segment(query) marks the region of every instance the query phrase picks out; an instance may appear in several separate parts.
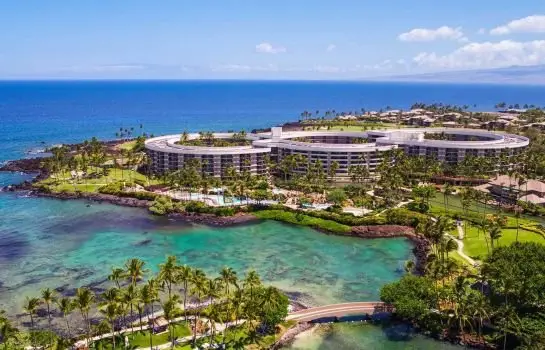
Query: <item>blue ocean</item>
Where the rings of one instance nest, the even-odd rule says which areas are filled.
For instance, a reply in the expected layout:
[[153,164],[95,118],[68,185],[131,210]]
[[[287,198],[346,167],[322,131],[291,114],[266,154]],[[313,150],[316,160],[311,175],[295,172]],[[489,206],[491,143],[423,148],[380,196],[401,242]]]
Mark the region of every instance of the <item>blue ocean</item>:
[[[175,254],[184,263],[202,268],[212,275],[224,266],[231,266],[241,274],[255,268],[265,281],[280,288],[293,297],[312,305],[351,301],[376,300],[381,286],[400,277],[404,272],[404,262],[412,257],[410,242],[404,239],[363,240],[349,237],[327,236],[311,229],[272,222],[222,229],[191,225],[150,216],[144,210],[76,201],[62,201],[28,196],[24,193],[0,193],[0,308],[12,314],[19,314],[25,296],[36,296],[40,288],[49,287],[65,292],[80,285],[106,286],[105,278],[111,267],[121,265],[128,257],[138,257],[148,262],[152,269],[168,255]],[[113,139],[120,128],[134,128],[136,134],[143,132],[156,135],[183,131],[251,129],[272,126],[297,119],[302,111],[378,109],[387,107],[407,109],[415,102],[468,105],[475,110],[491,110],[497,102],[545,105],[545,86],[459,85],[337,82],[184,81],[10,81],[0,83],[0,162],[15,158],[36,156],[46,147],[56,144],[77,142],[95,136],[101,139]],[[417,336],[400,341],[388,339],[385,331],[371,326],[341,325],[324,334],[311,334],[296,340],[292,349],[380,348],[385,349],[450,349],[454,347]],[[0,186],[28,179],[28,175],[0,173]]]
[[468,105],[475,110],[492,110],[495,104],[503,101],[510,103],[545,105],[545,86],[421,84],[402,83],[245,81],[6,81],[0,83],[0,138],[2,145],[0,152],[0,161],[16,158],[53,144],[75,142],[94,136],[104,139],[113,139],[118,129],[134,127],[138,132],[141,123],[145,132],[156,135],[184,131],[214,130],[223,131],[266,127],[297,119],[302,111],[307,110],[312,112],[333,109],[339,111],[380,109],[387,107],[406,109],[416,102]]

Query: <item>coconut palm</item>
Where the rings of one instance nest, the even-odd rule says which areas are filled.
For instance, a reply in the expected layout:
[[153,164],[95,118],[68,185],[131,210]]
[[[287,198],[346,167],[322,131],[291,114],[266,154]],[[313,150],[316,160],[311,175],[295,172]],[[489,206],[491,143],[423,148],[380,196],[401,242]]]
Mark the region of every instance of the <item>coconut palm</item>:
[[50,332],[50,339],[49,344],[52,344],[53,339],[52,338],[53,333],[51,327],[51,309],[50,311],[51,306],[56,300],[56,292],[49,288],[46,288],[41,291],[41,300],[45,303],[46,307],[48,322],[48,328]]
[[4,350],[9,350],[8,346],[12,340],[17,341],[18,341],[20,333],[19,333],[18,329],[13,326],[10,321],[6,319],[2,319],[0,323],[0,343],[4,343]]
[[491,248],[493,251],[494,249],[494,242],[498,240],[502,236],[502,232],[501,228],[497,225],[493,225],[489,230],[488,233],[490,238]]
[[95,295],[90,289],[83,287],[76,289],[76,294],[74,299],[74,303],[75,307],[79,310],[82,317],[84,321],[87,325],[87,333],[86,338],[87,344],[91,333],[91,326],[89,316],[89,312],[92,305],[95,299]]
[[120,283],[126,276],[125,272],[123,269],[119,268],[112,268],[112,270],[109,276],[108,275],[108,280],[113,281],[118,289],[120,289]]
[[117,302],[108,302],[106,305],[101,308],[100,307],[100,312],[106,319],[108,323],[109,327],[109,331],[111,332],[111,336],[113,348],[114,349],[116,348],[115,337],[115,320],[119,314],[119,306]]
[[[221,297],[221,281],[218,279],[208,279],[205,284],[205,294],[208,299],[210,303],[210,310],[217,310],[215,302],[217,299]],[[214,324],[211,324],[211,331],[210,342],[212,345],[215,331],[215,321]]]
[[[31,329],[34,330],[34,315],[36,312],[40,304],[40,300],[39,298],[31,297],[26,297],[25,302],[23,308],[25,312],[29,315],[31,323]],[[34,334],[32,334],[32,343],[34,343]]]
[[167,288],[169,300],[172,296],[172,292],[173,286],[177,283],[179,270],[179,266],[177,265],[177,261],[176,256],[171,255],[167,257],[167,259],[165,263],[159,265],[159,272],[158,279],[163,286]]
[[[151,318],[154,319],[154,303],[159,300],[157,287],[155,279],[150,279],[147,284],[143,286],[140,290],[140,296],[141,300],[145,306],[151,307]],[[150,329],[150,349],[153,349],[153,329]],[[141,331],[142,329],[142,321],[141,323]]]
[[68,297],[64,297],[60,299],[56,300],[57,306],[62,316],[66,323],[68,338],[72,338],[71,333],[70,324],[68,318],[68,317],[74,309],[74,304],[72,300]]
[[168,322],[168,326],[171,342],[171,349],[173,349],[175,344],[175,339],[173,329],[171,323],[176,317],[178,315],[177,300],[176,298],[170,298],[162,304],[163,316],[167,321]]
[[178,278],[178,282],[182,284],[184,292],[183,302],[184,318],[185,322],[187,322],[187,311],[186,307],[187,299],[189,291],[189,286],[191,281],[193,277],[193,273],[192,268],[186,265],[183,265],[179,267],[178,275],[177,278]]
[[129,285],[126,290],[124,290],[121,296],[121,300],[126,307],[130,310],[131,324],[131,334],[133,331],[133,322],[132,322],[134,314],[134,307],[139,303],[139,299],[138,290],[135,285]]
[[[197,269],[193,271],[193,277],[191,282],[192,286],[191,291],[192,295],[196,298],[198,304],[201,304],[206,294],[207,290],[207,279],[205,274],[201,269]],[[198,308],[195,316],[194,323],[192,344],[194,347],[196,342],[197,329],[197,325],[200,320],[200,316],[201,308]]]
[[451,183],[446,183],[443,188],[444,202],[445,213],[448,213],[448,196],[452,194],[453,193],[453,189],[452,185],[449,184]]
[[148,271],[149,270],[145,269],[144,270],[145,262],[137,258],[133,258],[128,260],[125,264],[125,269],[127,273],[127,276],[130,280],[132,285],[135,286],[137,281],[139,281],[143,279],[144,274],[148,272]]

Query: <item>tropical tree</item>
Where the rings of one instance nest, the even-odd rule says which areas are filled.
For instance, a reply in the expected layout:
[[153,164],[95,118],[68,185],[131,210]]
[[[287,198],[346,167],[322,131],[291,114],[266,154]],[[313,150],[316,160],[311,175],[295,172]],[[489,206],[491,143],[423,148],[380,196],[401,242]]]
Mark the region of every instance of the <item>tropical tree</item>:
[[177,264],[176,256],[171,255],[167,257],[167,259],[165,263],[159,265],[159,271],[158,280],[162,284],[164,288],[166,288],[168,293],[168,297],[171,298],[172,296],[172,292],[173,286],[177,283],[178,279],[179,267]]
[[76,293],[74,299],[74,303],[75,307],[79,310],[82,317],[87,326],[86,340],[88,344],[91,332],[91,325],[89,317],[89,313],[92,305],[95,299],[94,293],[90,289],[83,287],[81,287],[76,290]]
[[[207,290],[207,279],[205,273],[199,269],[193,270],[193,275],[191,283],[192,287],[191,292],[193,296],[197,301],[200,306],[206,294]],[[197,337],[197,326],[200,322],[201,308],[199,307],[195,315],[193,326],[193,332],[192,345],[195,346]]]
[[12,325],[12,324],[7,318],[2,318],[0,321],[0,341],[4,346],[4,350],[8,350],[9,348],[8,346],[14,341],[19,341],[20,333],[18,329]]
[[50,311],[51,306],[56,300],[56,294],[53,290],[49,288],[46,288],[41,291],[41,300],[45,303],[46,307],[48,322],[48,329],[50,333],[50,337],[49,335],[50,340],[49,345],[51,345],[53,340],[52,337],[53,334],[51,326],[51,309]]
[[144,274],[148,272],[148,270],[144,268],[145,262],[137,258],[133,258],[128,260],[125,264],[126,276],[129,278],[132,285],[135,286],[137,281],[139,281],[143,279]]
[[120,283],[126,276],[126,271],[120,268],[112,268],[111,272],[108,276],[108,280],[113,281],[118,289],[120,289]]
[[114,349],[116,348],[115,337],[115,320],[119,314],[119,306],[117,302],[108,302],[105,306],[100,309],[101,314],[105,317],[108,323],[110,332],[111,332],[111,336],[113,348]]
[[72,312],[74,309],[74,304],[72,299],[68,297],[64,297],[56,300],[57,306],[61,314],[63,319],[65,320],[68,337],[68,339],[72,337],[71,333],[70,324],[68,317]]
[[[25,312],[29,315],[31,324],[31,330],[34,331],[34,320],[34,316],[40,304],[40,300],[39,298],[31,297],[26,297],[25,302],[23,308]],[[31,341],[34,346],[35,339],[34,336],[34,332],[33,333],[32,332]]]
[[191,283],[193,277],[193,273],[192,269],[188,266],[187,265],[183,265],[179,267],[179,269],[177,279],[182,285],[184,294],[183,299],[184,320],[187,322],[187,310],[186,306],[187,302],[187,298],[190,291],[189,292],[190,281]]

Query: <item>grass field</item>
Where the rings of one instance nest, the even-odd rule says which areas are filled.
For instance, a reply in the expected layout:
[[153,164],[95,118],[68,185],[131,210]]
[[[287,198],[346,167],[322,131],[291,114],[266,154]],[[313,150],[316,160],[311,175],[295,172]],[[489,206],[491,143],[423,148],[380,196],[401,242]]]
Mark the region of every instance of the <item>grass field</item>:
[[[511,244],[517,240],[517,222],[514,213],[502,210],[500,211],[495,207],[473,202],[467,210],[468,215],[482,219],[483,213],[508,217],[506,227],[502,229],[502,237],[495,242],[495,246],[502,246]],[[464,223],[467,223],[466,231],[466,235],[464,239],[464,252],[469,256],[475,259],[482,260],[488,255],[491,248],[489,240],[478,227],[465,220]],[[519,228],[518,241],[523,242],[534,242],[545,244],[545,235],[539,233],[541,225],[545,223],[544,218],[525,215],[518,219]],[[448,216],[453,217],[458,216],[463,217],[465,213],[461,205],[460,197],[456,195],[450,195],[446,197],[448,201],[447,210]],[[445,215],[445,202],[443,193],[437,192],[434,198],[430,199],[430,208],[429,213],[436,217],[441,215]],[[450,233],[457,238],[458,235],[457,229]]]
[[[148,330],[140,331],[135,327],[135,332],[131,335],[127,335],[131,346],[130,348],[141,348],[150,347],[150,334]],[[182,338],[191,335],[189,327],[184,323],[174,325],[174,333],[176,338]],[[154,346],[170,343],[168,331],[152,336]],[[112,347],[111,338],[106,338],[96,342],[96,349],[113,350]],[[121,336],[116,336],[116,349],[125,349],[124,344],[125,333]]]
[[72,180],[68,172],[54,174],[54,176],[39,182],[37,185],[47,185],[53,192],[74,192],[78,191],[85,192],[97,192],[99,188],[112,182],[125,181],[129,182],[134,181],[139,181],[151,184],[158,184],[157,180],[148,179],[148,177],[142,174],[132,170],[123,170],[114,168],[109,170],[107,176],[102,176],[95,178]]
[[[475,259],[482,260],[488,255],[491,250],[490,241],[489,237],[484,235],[481,229],[474,226],[469,226],[466,230],[466,235],[463,240],[464,244],[464,252],[469,256]],[[502,237],[493,243],[495,247],[509,245],[516,241],[517,232],[516,228],[508,228],[502,230]],[[541,234],[522,229],[519,229],[519,235],[518,240],[521,242],[533,242],[545,244],[545,239]],[[457,235],[457,232],[453,232],[452,235]]]
[[122,150],[132,150],[136,144],[136,140],[131,140],[133,141],[128,141],[120,144],[116,146],[117,149]]

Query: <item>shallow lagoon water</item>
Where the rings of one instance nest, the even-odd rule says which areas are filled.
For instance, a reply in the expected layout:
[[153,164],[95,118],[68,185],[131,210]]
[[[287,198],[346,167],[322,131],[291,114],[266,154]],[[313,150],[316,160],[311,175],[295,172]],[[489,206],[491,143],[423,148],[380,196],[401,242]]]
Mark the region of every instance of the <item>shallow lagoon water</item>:
[[460,346],[439,342],[414,333],[404,325],[395,326],[384,328],[373,325],[372,324],[336,324],[319,327],[298,335],[295,340],[288,348],[291,350],[350,350],[369,349],[392,350],[460,350]]
[[170,254],[176,255],[182,263],[201,268],[212,275],[225,266],[232,267],[240,274],[255,268],[265,281],[282,289],[292,297],[312,305],[361,300],[378,300],[379,287],[402,276],[404,261],[412,257],[410,241],[402,238],[367,240],[323,234],[310,228],[293,226],[271,221],[225,228],[190,225],[149,215],[144,210],[80,201],[63,201],[40,198],[25,198],[22,194],[2,193],[0,198],[0,307],[16,313],[25,296],[35,294],[43,287],[72,287],[91,284],[100,286],[113,266],[121,266],[129,257],[137,257],[145,261],[153,271]]

